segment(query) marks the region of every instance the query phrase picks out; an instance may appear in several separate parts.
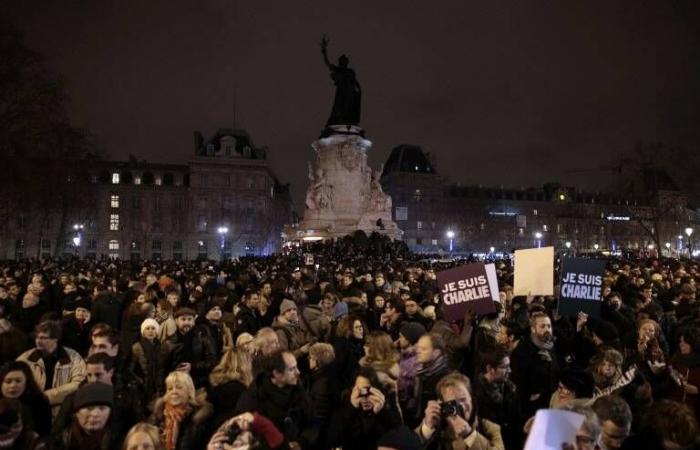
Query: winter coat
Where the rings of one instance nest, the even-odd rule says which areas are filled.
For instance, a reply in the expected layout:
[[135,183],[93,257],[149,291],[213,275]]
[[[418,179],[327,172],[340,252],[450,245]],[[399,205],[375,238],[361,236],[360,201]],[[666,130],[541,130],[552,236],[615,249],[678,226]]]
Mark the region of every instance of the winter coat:
[[302,354],[298,350],[303,346],[311,341],[311,336],[306,333],[299,324],[286,323],[286,324],[281,323],[278,317],[273,321],[272,328],[276,331],[280,345],[280,349],[295,353],[295,357],[298,357]]
[[164,388],[163,382],[169,373],[173,371],[182,363],[186,362],[191,364],[190,374],[196,387],[206,386],[208,382],[208,376],[217,363],[215,345],[205,326],[196,326],[185,335],[178,332],[169,338],[161,344],[160,359],[158,369],[160,373],[157,379],[161,385],[160,389]]
[[317,442],[320,430],[311,399],[300,385],[279,387],[273,384],[268,375],[261,373],[250,388],[241,395],[236,408],[236,413],[251,412],[257,412],[271,420],[282,432],[289,442],[299,442],[303,449],[311,448]]
[[93,304],[91,312],[91,321],[94,323],[105,323],[109,325],[114,329],[121,329],[121,297],[106,292],[98,295]]
[[[58,361],[55,367],[51,388],[44,391],[53,409],[54,413],[56,413],[62,402],[68,394],[77,390],[79,386],[86,377],[86,366],[84,361],[80,355],[74,350],[66,347],[59,346],[56,351],[58,352]],[[19,361],[23,361],[28,364],[39,387],[42,388],[46,385],[46,377],[45,368],[41,352],[35,349],[32,349],[25,352],[16,359]]]
[[331,415],[339,403],[340,395],[340,391],[334,369],[332,365],[328,365],[311,373],[307,382],[307,391],[312,402],[322,430],[325,430],[329,424]]
[[399,402],[403,409],[407,408],[414,409],[415,395],[414,389],[415,387],[415,377],[420,365],[417,361],[417,356],[414,346],[409,349],[402,351],[399,363],[399,376],[398,380]]
[[331,341],[335,354],[335,366],[339,379],[341,391],[349,387],[354,383],[356,374],[359,367],[359,361],[362,357],[364,353],[363,346],[363,342],[354,338],[336,337]]
[[345,449],[362,450],[376,450],[379,438],[388,431],[401,425],[401,415],[396,406],[395,400],[387,396],[384,408],[378,414],[353,407],[348,397],[333,417],[328,431],[327,442],[331,447],[340,446]]
[[[556,346],[550,351],[548,356],[535,345],[530,336],[525,336],[511,354],[512,379],[516,386],[519,393],[522,413],[524,417],[532,417],[538,409],[548,408],[551,395],[557,388],[559,373],[559,362],[557,357]],[[534,396],[539,396],[535,399],[530,399]]]
[[320,306],[314,305],[306,305],[301,311],[299,315],[299,324],[304,331],[310,338],[312,342],[327,342],[330,334],[331,326],[330,320],[325,316],[323,314]]
[[254,336],[262,326],[258,311],[250,308],[244,304],[242,304],[237,312],[235,321],[236,325],[234,329],[234,338],[236,338],[242,333],[246,332]]
[[83,356],[86,356],[91,345],[90,333],[94,322],[90,321],[81,325],[77,320],[74,313],[71,313],[62,320],[62,343],[66,346],[73,349]]
[[524,436],[522,430],[523,422],[520,412],[520,404],[518,394],[515,386],[509,379],[502,383],[490,383],[481,375],[477,375],[473,383],[473,397],[481,418],[497,424],[501,427],[502,436],[508,449],[518,449],[522,448]]
[[214,414],[213,423],[215,427],[218,427],[229,418],[233,417],[236,410],[237,403],[243,393],[247,389],[244,384],[237,380],[232,380],[215,386],[210,386],[207,390],[208,394],[208,398],[211,402],[214,408]]
[[[212,429],[210,419],[213,415],[213,408],[210,402],[200,400],[200,406],[196,407],[186,416],[183,419],[179,426],[179,430],[175,447],[176,450],[190,450],[206,448]],[[155,403],[153,411],[149,421],[161,430],[165,428],[165,419],[164,415],[165,403],[164,398],[159,398]]]
[[131,367],[130,370],[135,376],[139,378],[142,384],[146,403],[150,402],[158,393],[159,381],[158,377],[159,373],[159,369],[158,364],[161,344],[157,339],[152,342],[148,342],[145,338],[141,338],[140,340],[132,345],[132,352],[130,360]]
[[[79,446],[75,440],[71,439],[71,433],[74,431],[70,423],[64,430],[59,433],[53,441],[52,450],[92,450],[94,449],[87,449],[83,446]],[[95,450],[112,450],[115,448],[119,447],[120,442],[117,441],[121,438],[117,436],[110,430],[108,425],[106,430],[98,446]]]
[[468,448],[465,440],[455,436],[450,430],[438,430],[427,440],[420,431],[420,425],[416,431],[424,445],[426,450],[505,450],[501,432],[500,426],[487,420],[477,418],[474,426],[476,434],[467,438],[467,440],[474,440]]
[[160,342],[163,342],[171,336],[177,332],[177,326],[175,320],[171,315],[165,320],[160,324],[160,333],[158,337]]

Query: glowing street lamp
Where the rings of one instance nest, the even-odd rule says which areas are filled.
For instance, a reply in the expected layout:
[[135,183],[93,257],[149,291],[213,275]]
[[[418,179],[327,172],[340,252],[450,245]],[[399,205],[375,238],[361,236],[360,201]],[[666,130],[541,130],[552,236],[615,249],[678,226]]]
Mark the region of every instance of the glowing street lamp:
[[453,241],[455,236],[455,232],[451,230],[449,230],[446,232],[446,236],[449,240],[449,251],[452,252],[453,250]]
[[593,246],[596,251],[598,251],[599,247],[599,244],[595,243],[597,244],[593,244],[595,245]]
[[221,257],[222,261],[224,259],[225,237],[229,230],[226,226],[221,226],[217,228],[217,231],[220,236],[220,241]]
[[540,248],[541,246],[541,240],[543,236],[543,234],[542,233],[538,231],[539,232],[535,232],[534,235],[537,241],[537,247]]
[[570,243],[572,242],[567,241],[566,243],[565,241],[565,245],[567,249],[570,249],[572,244]]
[[79,250],[82,240],[82,231],[85,225],[81,224],[77,224],[77,223],[73,225],[73,228],[76,232],[75,236],[72,239],[75,248],[76,256],[78,256]]
[[688,227],[684,229],[685,233],[688,237],[689,239],[692,234],[693,234],[694,230],[692,227]]
[[688,243],[687,243],[689,254],[689,256],[692,256],[692,243],[691,236],[695,230],[691,227],[686,227],[684,231],[688,238]]
[[495,247],[491,246],[489,249],[491,254],[493,254],[495,251]]

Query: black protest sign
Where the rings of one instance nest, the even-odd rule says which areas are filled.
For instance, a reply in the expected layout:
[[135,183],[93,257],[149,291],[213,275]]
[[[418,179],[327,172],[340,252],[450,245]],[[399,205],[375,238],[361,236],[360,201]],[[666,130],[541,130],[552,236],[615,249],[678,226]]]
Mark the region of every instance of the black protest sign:
[[575,316],[582,311],[592,317],[599,317],[602,297],[605,262],[600,260],[594,260],[578,258],[566,258],[562,259],[559,304],[558,311],[561,316]]
[[498,299],[498,292],[492,292],[490,284],[485,266],[483,262],[464,265],[437,273],[437,279],[441,294],[445,317],[449,320],[458,320],[462,318],[467,310],[471,310],[480,315],[492,313],[496,311],[493,301]]

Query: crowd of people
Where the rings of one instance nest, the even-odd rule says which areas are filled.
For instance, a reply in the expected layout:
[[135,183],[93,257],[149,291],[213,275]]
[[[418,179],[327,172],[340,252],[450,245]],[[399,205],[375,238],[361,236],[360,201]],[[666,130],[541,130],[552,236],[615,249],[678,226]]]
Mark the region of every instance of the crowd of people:
[[468,261],[435,261],[409,253],[405,245],[374,237],[304,245],[279,255],[222,261],[0,261],[0,449],[238,450],[252,448],[305,450],[522,449],[539,408],[566,409],[586,416],[573,442],[561,443],[576,449],[699,449],[697,415],[700,409],[700,303],[696,300],[700,266],[693,261],[607,259],[600,317],[558,315],[557,296],[513,296],[513,268],[508,260],[496,261],[500,299],[493,314],[478,316],[469,310],[458,322],[447,319],[441,306],[436,272]]

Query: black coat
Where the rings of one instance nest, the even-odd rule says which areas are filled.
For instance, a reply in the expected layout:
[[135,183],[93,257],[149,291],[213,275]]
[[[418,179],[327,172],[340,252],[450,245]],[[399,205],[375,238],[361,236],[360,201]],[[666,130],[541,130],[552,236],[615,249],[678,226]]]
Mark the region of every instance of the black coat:
[[[557,359],[556,347],[549,352],[550,358],[546,357],[532,341],[530,336],[525,336],[511,354],[512,378],[519,393],[522,413],[525,418],[533,416],[537,409],[548,408],[551,395],[557,389],[560,363]],[[531,396],[540,394],[536,400],[530,401]]]
[[91,321],[81,326],[75,317],[74,312],[65,318],[62,322],[62,344],[78,352],[82,356],[85,358],[91,345],[90,332],[94,322]]
[[479,417],[497,424],[501,427],[501,433],[507,450],[521,449],[524,442],[523,421],[520,412],[520,403],[518,393],[514,384],[509,380],[502,383],[489,383],[482,375],[478,375],[473,381],[473,393]]
[[337,337],[331,340],[335,355],[335,365],[339,383],[339,387],[342,391],[354,384],[356,374],[359,368],[359,361],[364,354],[363,346],[362,342],[353,338]]
[[246,332],[254,336],[262,326],[258,312],[249,308],[244,304],[242,304],[236,316],[235,323],[235,327],[233,331],[234,339],[236,339],[242,333]]
[[246,388],[244,384],[237,380],[231,380],[216,386],[210,386],[207,390],[209,399],[213,405],[214,409],[214,413],[213,424],[216,429],[224,422],[235,415],[237,403]]
[[288,442],[299,442],[304,450],[312,447],[317,443],[320,429],[311,400],[301,385],[289,386],[281,388],[274,385],[267,374],[262,373],[256,379],[253,385],[241,395],[236,408],[236,413],[251,412],[257,412],[271,420],[281,430]]
[[191,364],[191,370],[190,374],[197,388],[208,385],[208,376],[217,363],[215,345],[205,326],[196,326],[184,336],[178,331],[163,342],[161,346],[158,379],[161,384],[160,389],[164,388],[163,383],[167,375],[174,370],[181,364],[186,362]]
[[356,450],[376,450],[379,438],[388,431],[401,425],[401,416],[397,408],[395,399],[387,395],[385,406],[378,414],[358,408],[354,408],[347,398],[333,418],[327,435],[328,443],[331,447],[336,446]]
[[121,296],[117,296],[107,293],[102,293],[97,298],[93,304],[91,313],[93,323],[105,323],[116,329],[121,329],[122,306],[121,301]]

